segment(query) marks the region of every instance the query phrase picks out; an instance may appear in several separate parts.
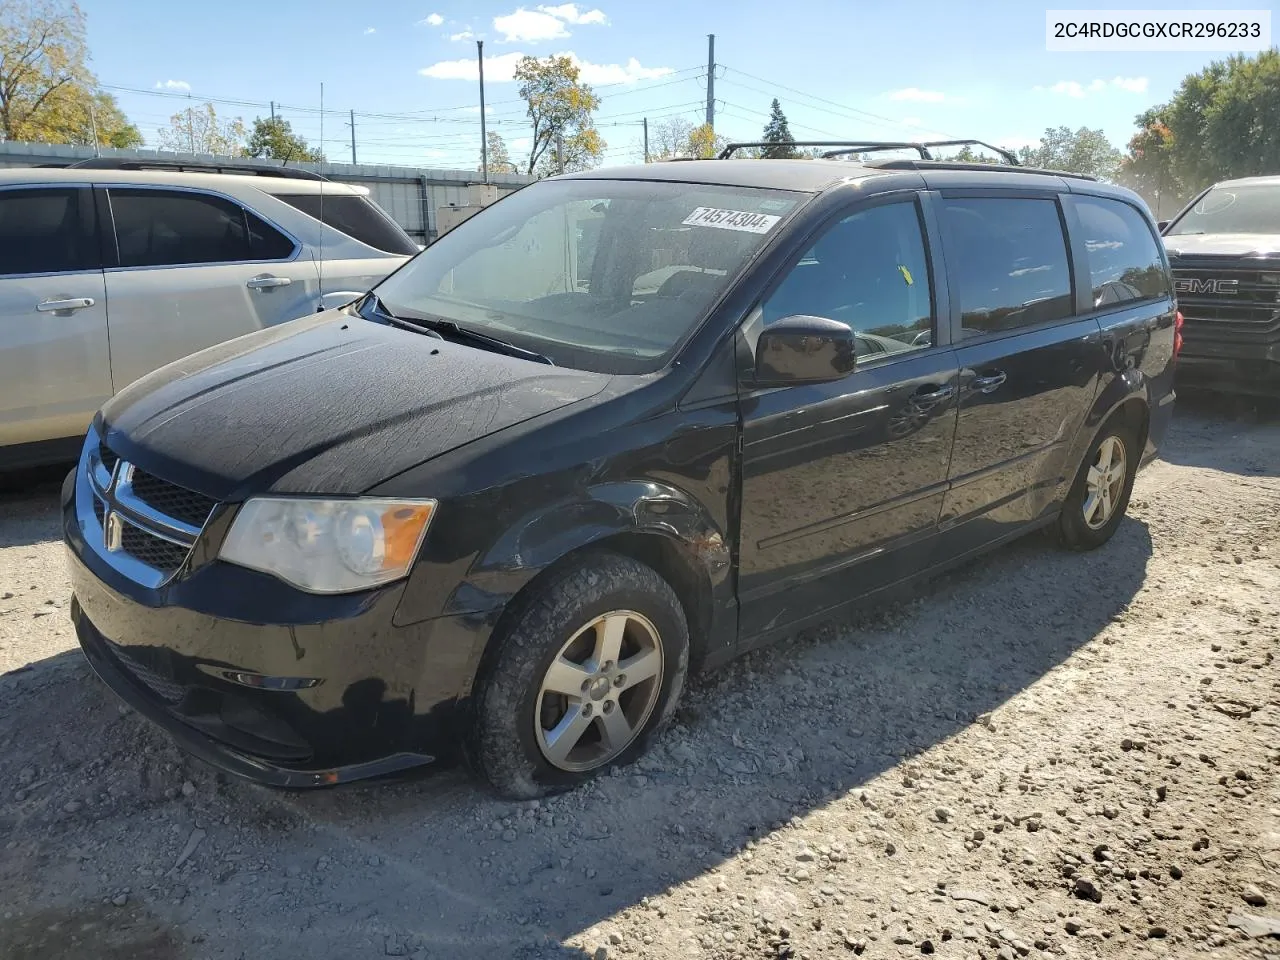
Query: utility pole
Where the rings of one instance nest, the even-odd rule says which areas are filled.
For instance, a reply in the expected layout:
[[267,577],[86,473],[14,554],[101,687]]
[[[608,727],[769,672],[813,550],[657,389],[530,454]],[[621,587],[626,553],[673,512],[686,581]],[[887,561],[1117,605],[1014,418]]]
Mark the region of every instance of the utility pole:
[[487,140],[485,108],[483,57],[483,40],[477,40],[480,98],[481,151],[482,155],[482,177],[485,184],[489,183],[488,161],[487,154]]
[[557,173],[561,174],[564,172],[563,149],[563,139],[561,131],[557,131],[556,138],[556,153]]
[[193,118],[193,112],[191,107],[189,106],[187,110],[188,116],[189,150],[193,155],[195,152]]
[[351,161],[354,166],[357,162],[356,141],[356,130],[354,118],[354,110],[352,109],[349,114],[350,118],[351,136]]
[[100,157],[98,130],[96,124],[96,115],[92,101],[89,102],[89,110],[95,157]]
[[708,34],[707,96],[706,111],[706,125],[714,130],[714,119],[715,105],[714,93],[715,63],[714,42],[715,38],[714,34]]
[[650,162],[649,153],[648,124],[646,116],[643,120],[643,138],[644,160],[646,164]]
[[275,104],[272,100],[270,103],[271,120],[273,125],[275,124],[276,118]]

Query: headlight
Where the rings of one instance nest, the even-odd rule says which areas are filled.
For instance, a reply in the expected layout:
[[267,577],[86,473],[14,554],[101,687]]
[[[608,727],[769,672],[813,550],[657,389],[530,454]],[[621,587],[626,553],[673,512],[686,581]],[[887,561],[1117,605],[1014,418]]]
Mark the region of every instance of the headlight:
[[316,593],[345,593],[371,588],[406,576],[420,546],[436,506],[435,500],[402,500],[368,499],[328,500],[263,497],[250,499],[241,508],[218,554],[222,560],[274,575],[306,591]]

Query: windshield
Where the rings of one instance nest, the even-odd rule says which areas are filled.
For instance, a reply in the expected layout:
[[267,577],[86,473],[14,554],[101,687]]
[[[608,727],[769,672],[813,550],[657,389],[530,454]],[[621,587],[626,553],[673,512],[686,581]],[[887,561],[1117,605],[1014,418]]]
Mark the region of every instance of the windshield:
[[558,365],[609,373],[645,373],[658,369],[696,326],[729,283],[803,196],[787,192],[651,181],[551,180],[531,185],[463,222],[375,289],[377,297],[392,315],[444,319],[545,355]]
[[1165,231],[1165,236],[1208,234],[1280,234],[1280,183],[1270,184],[1228,185],[1213,187],[1179,219]]

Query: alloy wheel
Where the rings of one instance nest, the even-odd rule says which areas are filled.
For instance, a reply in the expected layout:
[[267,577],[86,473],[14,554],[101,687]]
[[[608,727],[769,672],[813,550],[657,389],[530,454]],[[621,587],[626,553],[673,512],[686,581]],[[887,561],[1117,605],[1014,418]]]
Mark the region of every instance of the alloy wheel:
[[663,649],[657,630],[647,618],[631,610],[616,610],[597,617],[573,634],[557,653],[542,680],[534,707],[534,727],[539,748],[548,762],[563,771],[586,772],[608,763],[629,747],[644,728],[659,697],[663,673]]
[[1127,460],[1124,444],[1119,437],[1113,435],[1105,438],[1099,446],[1097,453],[1086,474],[1086,496],[1082,507],[1083,517],[1088,527],[1095,530],[1102,528],[1112,519],[1122,495],[1127,475]]

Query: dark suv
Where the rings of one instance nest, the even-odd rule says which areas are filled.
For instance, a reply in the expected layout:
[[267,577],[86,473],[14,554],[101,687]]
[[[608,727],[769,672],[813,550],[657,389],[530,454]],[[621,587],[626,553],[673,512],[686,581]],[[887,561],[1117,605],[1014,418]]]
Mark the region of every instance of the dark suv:
[[64,526],[74,581],[73,619],[88,660],[115,691],[209,763],[272,785],[318,785],[389,773],[460,753],[504,794],[530,798],[637,757],[675,707],[689,666],[714,666],[765,641],[1042,527],[1081,550],[1105,544],[1123,518],[1137,468],[1154,453],[1171,416],[1177,322],[1169,272],[1153,221],[1134,193],[1067,174],[925,160],[723,160],[606,169],[535,183],[467,220],[356,303],[205,350],[137,381],[101,410],[64,492]]
[[1176,296],[1186,320],[1186,349],[1179,362],[1178,385],[1239,393],[1280,397],[1280,177],[1258,177],[1220,182],[1199,195],[1164,229],[1165,243],[1173,271]]

